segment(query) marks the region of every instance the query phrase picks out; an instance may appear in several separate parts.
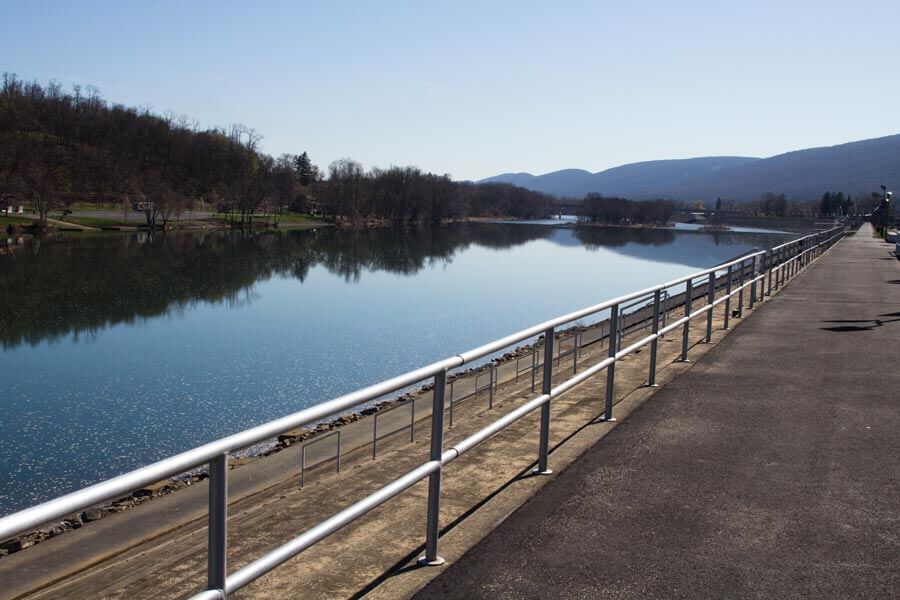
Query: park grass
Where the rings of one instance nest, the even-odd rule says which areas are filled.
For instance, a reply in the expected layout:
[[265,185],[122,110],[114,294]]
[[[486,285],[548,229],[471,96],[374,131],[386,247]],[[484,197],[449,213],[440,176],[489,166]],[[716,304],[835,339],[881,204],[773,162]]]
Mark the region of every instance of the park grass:
[[279,218],[279,222],[287,223],[292,222],[321,222],[323,219],[308,214],[292,213],[285,213]]
[[20,226],[33,224],[35,222],[31,219],[9,215],[2,215],[0,218],[0,226],[5,227],[9,225]]

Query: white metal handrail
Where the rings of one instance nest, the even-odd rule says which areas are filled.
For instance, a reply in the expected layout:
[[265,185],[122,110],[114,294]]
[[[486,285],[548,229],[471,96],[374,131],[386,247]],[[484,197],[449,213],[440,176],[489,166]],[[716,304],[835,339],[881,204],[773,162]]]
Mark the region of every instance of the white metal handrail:
[[[24,510],[0,518],[0,541],[25,532],[41,525],[207,463],[209,467],[209,531],[207,589],[193,598],[222,599],[428,476],[429,480],[428,510],[424,564],[438,564],[444,561],[437,554],[441,467],[535,409],[542,408],[536,473],[549,473],[548,464],[550,415],[550,401],[606,369],[607,379],[604,420],[612,420],[615,362],[649,343],[651,347],[648,385],[655,385],[657,341],[665,333],[683,327],[682,360],[687,360],[690,321],[703,314],[707,315],[706,341],[711,338],[713,309],[724,302],[726,329],[733,296],[739,295],[739,315],[743,305],[744,290],[750,288],[750,307],[759,300],[779,287],[843,236],[842,226],[787,242],[768,251],[755,251],[714,267],[563,315],[467,351],[298,412],[240,432]],[[227,454],[295,428],[314,422],[430,378],[434,377],[430,460],[229,576],[226,571]],[[444,395],[447,371],[543,333],[544,337],[543,393],[446,450],[443,446]],[[609,353],[607,358],[552,388],[553,343],[555,327],[609,310]],[[653,295],[652,333],[622,349],[615,334],[622,304]],[[667,289],[685,285],[684,316],[660,328],[660,299]],[[692,311],[696,279],[707,280],[707,303]],[[723,271],[726,278],[726,294],[717,300],[714,293]],[[737,266],[740,284],[733,288],[733,268]],[[768,278],[768,291],[756,290]],[[744,277],[748,268],[752,269],[748,280]]]

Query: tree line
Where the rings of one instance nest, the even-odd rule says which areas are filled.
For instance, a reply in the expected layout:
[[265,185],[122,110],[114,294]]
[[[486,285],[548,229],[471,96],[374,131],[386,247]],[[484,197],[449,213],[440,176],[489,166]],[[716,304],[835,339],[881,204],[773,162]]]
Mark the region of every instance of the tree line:
[[338,221],[387,220],[397,222],[437,222],[448,218],[475,217],[537,218],[551,216],[556,206],[555,198],[508,184],[479,184],[452,182],[449,176],[424,172],[414,166],[365,170],[351,158],[333,162],[324,172],[314,165],[306,152],[272,157],[259,151],[260,133],[243,125],[202,130],[195,120],[169,112],[157,116],[150,108],[127,107],[105,101],[94,86],[75,86],[69,93],[58,83],[26,82],[6,72],[0,84],[0,199],[16,198],[32,205],[43,221],[52,210],[78,200],[120,205],[126,215],[129,207],[140,206],[149,226],[164,226],[174,217],[201,204],[211,205],[237,227],[251,226],[255,215],[265,213],[275,223],[286,210],[301,212],[314,209]]
[[611,225],[664,225],[668,223],[676,209],[680,206],[674,202],[660,199],[649,201],[633,201],[618,197],[605,197],[600,194],[590,193],[585,197],[580,206],[578,212],[581,217],[590,222]]
[[813,218],[820,217],[824,218],[870,214],[877,203],[872,196],[865,194],[851,194],[840,191],[826,191],[820,199],[801,200],[797,199],[787,199],[785,195],[768,192],[762,195],[758,201],[751,201],[738,206],[739,210],[752,214],[766,216]]

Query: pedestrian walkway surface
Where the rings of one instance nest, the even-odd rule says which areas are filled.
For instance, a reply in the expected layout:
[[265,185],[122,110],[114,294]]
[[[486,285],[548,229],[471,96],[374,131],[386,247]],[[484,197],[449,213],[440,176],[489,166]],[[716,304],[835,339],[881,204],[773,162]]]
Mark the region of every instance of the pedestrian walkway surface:
[[895,598],[900,594],[900,323],[900,267],[892,246],[874,238],[868,223],[808,269],[687,372],[670,383],[417,595],[421,598]]

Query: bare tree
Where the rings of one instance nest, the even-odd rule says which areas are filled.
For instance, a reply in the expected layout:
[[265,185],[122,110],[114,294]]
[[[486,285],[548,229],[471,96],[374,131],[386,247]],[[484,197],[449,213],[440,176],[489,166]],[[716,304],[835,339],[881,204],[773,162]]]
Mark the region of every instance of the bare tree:
[[42,224],[46,225],[50,211],[58,206],[59,200],[54,178],[45,165],[38,163],[32,163],[27,171],[26,180],[31,192],[34,207]]

